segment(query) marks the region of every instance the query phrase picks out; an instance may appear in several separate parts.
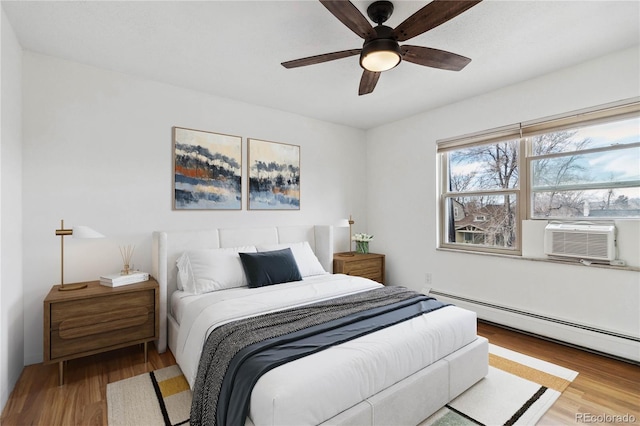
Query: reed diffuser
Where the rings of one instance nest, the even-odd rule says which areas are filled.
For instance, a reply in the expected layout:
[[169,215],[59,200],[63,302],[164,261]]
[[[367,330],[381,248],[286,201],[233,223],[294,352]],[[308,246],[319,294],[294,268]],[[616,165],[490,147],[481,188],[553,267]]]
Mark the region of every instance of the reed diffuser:
[[134,245],[129,245],[125,246],[119,246],[120,251],[122,258],[124,266],[123,270],[121,270],[121,275],[128,275],[132,272],[130,268],[131,260],[135,247]]

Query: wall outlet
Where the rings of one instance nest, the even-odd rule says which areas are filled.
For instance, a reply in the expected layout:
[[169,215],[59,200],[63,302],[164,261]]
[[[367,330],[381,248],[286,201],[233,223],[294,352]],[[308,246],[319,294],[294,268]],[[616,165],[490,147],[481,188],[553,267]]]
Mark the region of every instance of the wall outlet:
[[423,282],[427,285],[431,285],[432,283],[432,274],[430,273],[425,273],[425,282]]

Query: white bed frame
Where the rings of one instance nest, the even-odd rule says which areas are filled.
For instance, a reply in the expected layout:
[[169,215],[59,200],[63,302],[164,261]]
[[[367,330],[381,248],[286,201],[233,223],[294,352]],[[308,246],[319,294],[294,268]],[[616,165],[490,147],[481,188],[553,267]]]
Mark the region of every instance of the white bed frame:
[[[488,341],[480,335],[475,341],[469,344],[343,412],[324,423],[328,425],[416,425],[460,394],[486,375],[488,371]],[[169,312],[168,298],[177,288],[177,273],[176,260],[185,250],[193,249],[221,248],[253,245],[286,243],[308,241],[325,270],[331,272],[333,268],[333,231],[331,226],[294,226],[254,228],[220,229],[169,232],[161,231],[153,232],[152,253],[152,276],[158,281],[160,288],[160,337],[156,343],[159,353],[166,352],[167,346],[175,353],[178,325]]]

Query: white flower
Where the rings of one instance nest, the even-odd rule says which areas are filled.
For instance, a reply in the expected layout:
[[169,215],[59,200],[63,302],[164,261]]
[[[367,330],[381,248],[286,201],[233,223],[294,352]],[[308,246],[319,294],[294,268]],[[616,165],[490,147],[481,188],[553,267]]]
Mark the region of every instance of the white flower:
[[364,233],[357,233],[352,236],[352,240],[355,241],[368,242],[372,240],[374,236]]

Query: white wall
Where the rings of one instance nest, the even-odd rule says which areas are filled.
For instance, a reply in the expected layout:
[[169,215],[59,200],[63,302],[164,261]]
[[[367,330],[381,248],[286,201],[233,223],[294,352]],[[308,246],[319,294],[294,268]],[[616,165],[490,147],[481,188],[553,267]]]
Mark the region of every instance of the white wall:
[[21,89],[22,51],[3,9],[1,15],[1,69],[0,88],[2,95],[0,125],[1,129],[0,142],[0,234],[1,238],[0,251],[0,408],[4,406],[22,370],[24,354],[22,263],[22,168],[21,141]]
[[[596,327],[613,330],[635,336],[640,336],[640,274],[635,272],[588,268],[583,266],[561,265],[544,262],[436,250],[436,221],[437,205],[436,176],[436,140],[480,131],[629,98],[640,95],[640,79],[639,51],[636,47],[471,99],[411,117],[401,121],[371,130],[367,134],[368,231],[376,236],[371,248],[387,254],[387,283],[411,286],[418,290],[428,287],[452,294],[520,309]],[[640,239],[638,220],[626,228],[632,231],[618,237],[622,245],[636,244]],[[639,345],[624,346],[621,351],[640,360]],[[585,343],[583,338],[556,334],[555,337],[579,340],[579,344]],[[425,273],[432,273],[432,285],[425,285]],[[609,342],[597,342],[599,350],[608,350]],[[537,326],[529,331],[554,332]],[[518,324],[526,330],[531,324]]]
[[[63,218],[67,227],[80,224],[89,226],[109,237],[101,240],[65,240],[65,282],[97,279],[101,274],[118,272],[122,266],[118,245],[135,244],[134,267],[151,271],[151,231],[248,226],[317,224],[334,224],[351,213],[365,226],[365,163],[359,160],[366,145],[363,131],[313,120],[292,114],[250,105],[41,55],[25,52],[23,60],[24,252],[25,364],[42,361],[42,302],[52,285],[59,281],[60,239],[53,234]],[[246,137],[301,145],[301,211],[247,211],[244,199],[242,211],[172,211],[172,125],[241,136],[246,167]]]

